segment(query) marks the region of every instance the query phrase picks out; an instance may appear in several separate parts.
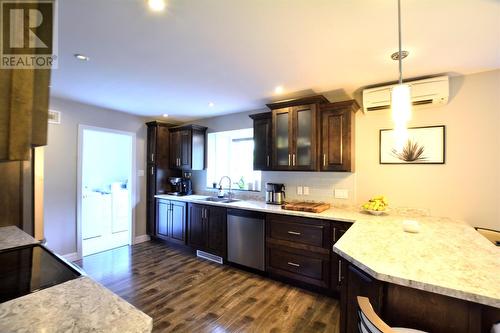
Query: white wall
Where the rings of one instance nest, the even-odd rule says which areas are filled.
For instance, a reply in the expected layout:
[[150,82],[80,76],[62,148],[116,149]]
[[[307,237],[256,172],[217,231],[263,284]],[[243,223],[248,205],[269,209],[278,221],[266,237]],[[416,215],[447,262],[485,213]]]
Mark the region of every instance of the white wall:
[[[76,213],[77,179],[77,160],[78,128],[79,124],[113,129],[136,133],[137,138],[136,145],[137,170],[145,169],[146,126],[144,118],[124,113],[57,98],[51,98],[50,108],[61,112],[61,125],[49,124],[48,137],[48,145],[45,150],[45,184],[44,231],[48,246],[59,254],[76,253]],[[144,235],[146,231],[145,215],[146,199],[145,177],[137,177],[136,202],[134,206],[135,216],[135,236]]]
[[[356,168],[355,173],[281,172],[262,172],[262,183],[271,182],[282,182],[286,184],[288,198],[299,198],[296,194],[296,185],[311,186],[311,195],[302,199],[324,201],[358,205],[376,194],[384,194],[388,196],[393,207],[426,208],[432,215],[453,217],[465,220],[472,225],[500,229],[500,70],[465,76],[452,77],[450,81],[450,103],[443,107],[415,110],[409,126],[446,125],[446,165],[379,165],[379,130],[383,128],[392,128],[392,123],[389,111],[372,112],[366,115],[359,110],[356,115],[356,132],[355,136]],[[262,109],[232,115],[199,120],[194,122],[208,127],[211,132],[252,127],[252,121],[247,115],[267,111]],[[203,190],[205,182],[205,170],[192,173],[195,190]],[[332,198],[334,188],[348,189],[350,198],[346,200]],[[332,101],[346,99],[345,96],[338,100],[338,91],[323,93]]]

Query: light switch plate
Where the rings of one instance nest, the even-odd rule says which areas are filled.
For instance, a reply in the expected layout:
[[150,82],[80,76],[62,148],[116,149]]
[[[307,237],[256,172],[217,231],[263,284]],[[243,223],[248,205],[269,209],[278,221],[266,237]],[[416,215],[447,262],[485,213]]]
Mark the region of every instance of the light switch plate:
[[310,190],[309,187],[304,187],[303,189],[304,195],[309,195],[310,194]]
[[140,177],[144,177],[145,173],[145,171],[143,170],[138,170],[137,174],[139,178]]
[[297,195],[303,195],[303,187],[301,186],[297,186]]
[[334,192],[334,197],[337,199],[348,199],[348,190],[346,189],[335,189]]

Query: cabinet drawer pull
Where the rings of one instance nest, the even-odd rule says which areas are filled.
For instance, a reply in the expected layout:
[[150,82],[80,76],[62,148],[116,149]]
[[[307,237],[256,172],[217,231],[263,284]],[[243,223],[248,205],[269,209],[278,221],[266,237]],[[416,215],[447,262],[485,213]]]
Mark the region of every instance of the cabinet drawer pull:
[[293,166],[297,165],[296,164],[296,156],[297,155],[293,154]]
[[271,156],[267,155],[267,165],[269,168],[270,164],[270,157]]
[[300,267],[300,264],[295,263],[291,262],[286,263],[291,266],[298,267]]
[[342,281],[342,264],[341,260],[338,260],[338,284],[340,285]]
[[291,154],[288,154],[288,166],[291,166]]
[[302,234],[300,232],[288,231],[288,234],[300,236]]
[[326,166],[326,154],[323,154],[323,166]]

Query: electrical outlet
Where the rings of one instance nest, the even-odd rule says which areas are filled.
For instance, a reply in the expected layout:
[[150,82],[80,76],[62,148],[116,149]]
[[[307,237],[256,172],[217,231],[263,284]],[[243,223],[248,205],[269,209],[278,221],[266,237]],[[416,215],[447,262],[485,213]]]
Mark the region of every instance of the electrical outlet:
[[334,192],[334,197],[337,199],[348,199],[348,190],[346,189],[335,189]]
[[304,187],[303,189],[304,195],[309,195],[310,194],[310,190],[309,187]]
[[303,195],[303,187],[301,186],[297,186],[297,195]]
[[137,174],[138,172],[138,177],[144,177],[145,173],[145,171],[143,170],[138,170]]

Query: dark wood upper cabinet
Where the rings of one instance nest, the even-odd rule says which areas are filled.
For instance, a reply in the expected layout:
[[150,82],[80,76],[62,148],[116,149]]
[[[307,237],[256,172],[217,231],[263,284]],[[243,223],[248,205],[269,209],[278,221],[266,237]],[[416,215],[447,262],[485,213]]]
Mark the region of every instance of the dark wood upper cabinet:
[[353,141],[355,118],[355,112],[359,109],[359,105],[354,100],[342,102],[323,104],[320,109],[320,168],[321,171],[337,171],[350,172],[354,171],[354,148]]
[[205,167],[205,154],[206,146],[205,137],[207,128],[205,127],[194,125],[187,125],[178,127],[170,128],[170,140],[171,144],[170,157],[170,166],[172,169],[185,170],[187,171],[192,170],[203,170]]
[[273,170],[280,170],[313,171],[317,170],[318,152],[317,142],[318,132],[318,115],[319,107],[329,101],[323,96],[319,95],[300,99],[279,102],[267,105],[272,111],[272,154]]
[[355,112],[360,108],[355,100],[331,103],[323,96],[319,95],[300,99],[284,101],[266,105],[272,110],[270,120],[268,112],[249,116],[254,120],[254,170],[295,171],[329,171],[352,172],[354,168],[354,147],[353,142],[355,118]]
[[254,157],[253,164],[254,170],[272,170],[272,114],[270,111],[265,113],[256,114],[249,117],[253,119],[254,125]]

